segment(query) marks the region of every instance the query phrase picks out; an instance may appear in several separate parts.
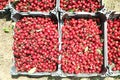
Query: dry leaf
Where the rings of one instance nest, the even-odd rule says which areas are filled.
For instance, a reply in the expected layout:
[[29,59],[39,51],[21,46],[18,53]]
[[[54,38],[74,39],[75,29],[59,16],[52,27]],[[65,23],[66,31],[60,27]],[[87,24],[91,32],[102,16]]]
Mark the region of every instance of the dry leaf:
[[85,49],[85,52],[87,52],[89,48],[87,46]]
[[36,67],[35,67],[28,71],[29,74],[31,74],[35,73],[36,69]]

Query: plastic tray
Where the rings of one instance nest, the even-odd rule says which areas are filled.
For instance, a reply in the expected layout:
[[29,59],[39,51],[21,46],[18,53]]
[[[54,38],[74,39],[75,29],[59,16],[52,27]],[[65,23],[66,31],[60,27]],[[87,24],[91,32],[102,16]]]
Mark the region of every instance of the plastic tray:
[[[109,76],[119,76],[120,75],[120,71],[112,71],[112,69],[110,65],[108,63],[109,67],[109,72],[108,70]],[[117,13],[113,12],[109,12],[108,17],[108,19],[111,19],[120,18],[120,13],[119,15],[117,11]]]
[[52,10],[49,11],[51,12],[46,12],[38,11],[34,11],[22,12],[18,11],[14,8],[13,3],[9,2],[9,7],[12,15],[16,14],[17,13],[25,15],[33,15],[40,14],[41,16],[41,14],[45,15],[49,15],[49,13],[57,12],[57,10],[58,0],[56,0],[56,4],[54,9]]
[[[26,72],[18,72],[16,71],[16,67],[15,67],[15,60],[14,60],[14,55],[13,55],[13,64],[11,69],[11,74],[13,77],[18,77],[18,76],[30,76],[30,77],[40,77],[40,76],[47,76],[47,75],[51,75],[51,76],[58,76],[59,75],[59,70],[60,68],[59,68],[59,65],[57,65],[58,68],[57,69],[55,72],[52,72],[50,73],[50,72],[36,72],[37,73],[30,74]],[[58,19],[58,14],[56,13],[56,15],[54,15],[54,13],[52,13],[48,15],[43,15],[41,14],[41,15],[32,15],[33,16],[35,17],[35,16],[41,16],[42,17],[42,16],[45,16],[45,17],[54,17],[57,18],[58,21],[58,33],[59,33],[59,30],[60,28],[59,28],[59,19]],[[24,17],[24,16],[31,16],[31,15],[23,15],[18,13],[12,16],[12,18],[16,23],[19,19],[21,19],[22,17]],[[58,41],[60,41],[60,39],[58,38]],[[60,35],[59,36],[60,36]],[[59,42],[60,43],[60,42]],[[60,49],[59,49],[60,50]]]
[[75,14],[84,13],[82,12],[87,13],[85,14],[91,13],[95,13],[101,11],[99,12],[104,12],[104,7],[103,0],[100,0],[100,4],[101,6],[100,10],[93,12],[84,12],[85,11],[79,12],[80,11],[76,12],[70,12],[63,10],[60,6],[60,0],[58,0],[58,4],[59,2],[58,7],[58,11],[62,13],[68,13],[69,14],[70,13]]
[[[99,12],[95,14],[96,13],[87,13],[89,14],[85,13],[84,15],[84,11],[83,13],[71,14],[73,13],[66,13],[62,14],[61,12],[60,17],[60,26],[61,30],[60,28],[61,38],[61,43],[62,41],[62,31],[61,31],[63,24],[64,26],[63,18],[67,17],[65,16],[70,17],[77,17],[78,19],[78,17],[82,18],[80,17],[85,18],[92,18],[96,17],[100,19],[101,20],[101,24],[102,26],[100,27],[104,28],[101,30],[103,30],[104,40],[104,47],[103,51],[104,49],[103,54],[104,59],[103,62],[103,68],[102,73],[98,74],[99,73],[86,74],[86,73],[72,74],[64,73],[60,68],[61,75],[62,73],[61,77],[75,76],[76,77],[88,77],[99,76],[103,77],[108,76],[108,68],[107,70],[108,64],[107,65],[108,61],[107,58],[108,60],[107,51],[107,44],[106,46],[107,42],[107,33],[106,35],[107,31],[106,19],[107,19],[106,15],[103,14]],[[62,46],[61,44],[61,48],[62,50]],[[61,61],[61,56],[60,59]]]
[[0,10],[0,12],[5,12],[5,10]]

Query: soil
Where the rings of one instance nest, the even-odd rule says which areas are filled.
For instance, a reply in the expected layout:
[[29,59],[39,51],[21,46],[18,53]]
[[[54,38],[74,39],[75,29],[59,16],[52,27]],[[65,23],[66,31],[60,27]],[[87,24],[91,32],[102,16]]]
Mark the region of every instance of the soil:
[[103,2],[105,6],[105,8],[109,11],[115,11],[120,13],[120,0],[103,0]]

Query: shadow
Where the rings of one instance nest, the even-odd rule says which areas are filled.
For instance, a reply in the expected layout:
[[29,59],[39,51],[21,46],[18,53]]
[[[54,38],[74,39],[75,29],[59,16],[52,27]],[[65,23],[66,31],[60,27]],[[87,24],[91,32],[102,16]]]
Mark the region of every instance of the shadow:
[[91,77],[90,80],[104,80],[104,78],[102,77]]
[[5,21],[10,21],[11,19],[11,14],[9,10],[4,11],[6,12],[0,12],[0,19],[6,18],[5,19],[7,20]]

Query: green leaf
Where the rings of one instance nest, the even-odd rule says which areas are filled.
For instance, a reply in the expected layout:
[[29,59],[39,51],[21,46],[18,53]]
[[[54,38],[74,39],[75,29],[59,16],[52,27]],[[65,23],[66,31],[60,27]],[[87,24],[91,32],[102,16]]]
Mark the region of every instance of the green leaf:
[[69,12],[74,12],[74,10],[72,9],[70,9]]
[[90,34],[87,35],[90,37],[92,37],[92,35]]
[[14,28],[13,24],[12,26],[11,24],[10,29],[12,29],[13,31]]
[[11,29],[14,29],[16,23],[14,21],[11,26]]
[[87,52],[89,50],[88,46],[87,46],[84,51],[85,52]]
[[104,42],[104,39],[99,40],[102,42]]
[[5,33],[9,33],[10,31],[11,30],[7,27],[4,27],[3,30]]
[[96,51],[100,54],[102,54],[102,51],[100,49],[96,49]]
[[11,29],[14,29],[15,26],[11,26]]
[[35,67],[28,71],[29,74],[31,74],[35,73],[36,69],[36,67]]
[[99,25],[101,24],[97,25],[99,27],[102,25]]
[[55,78],[52,78],[52,80],[55,80]]
[[56,80],[56,78],[51,76],[47,78],[49,79],[47,80]]

